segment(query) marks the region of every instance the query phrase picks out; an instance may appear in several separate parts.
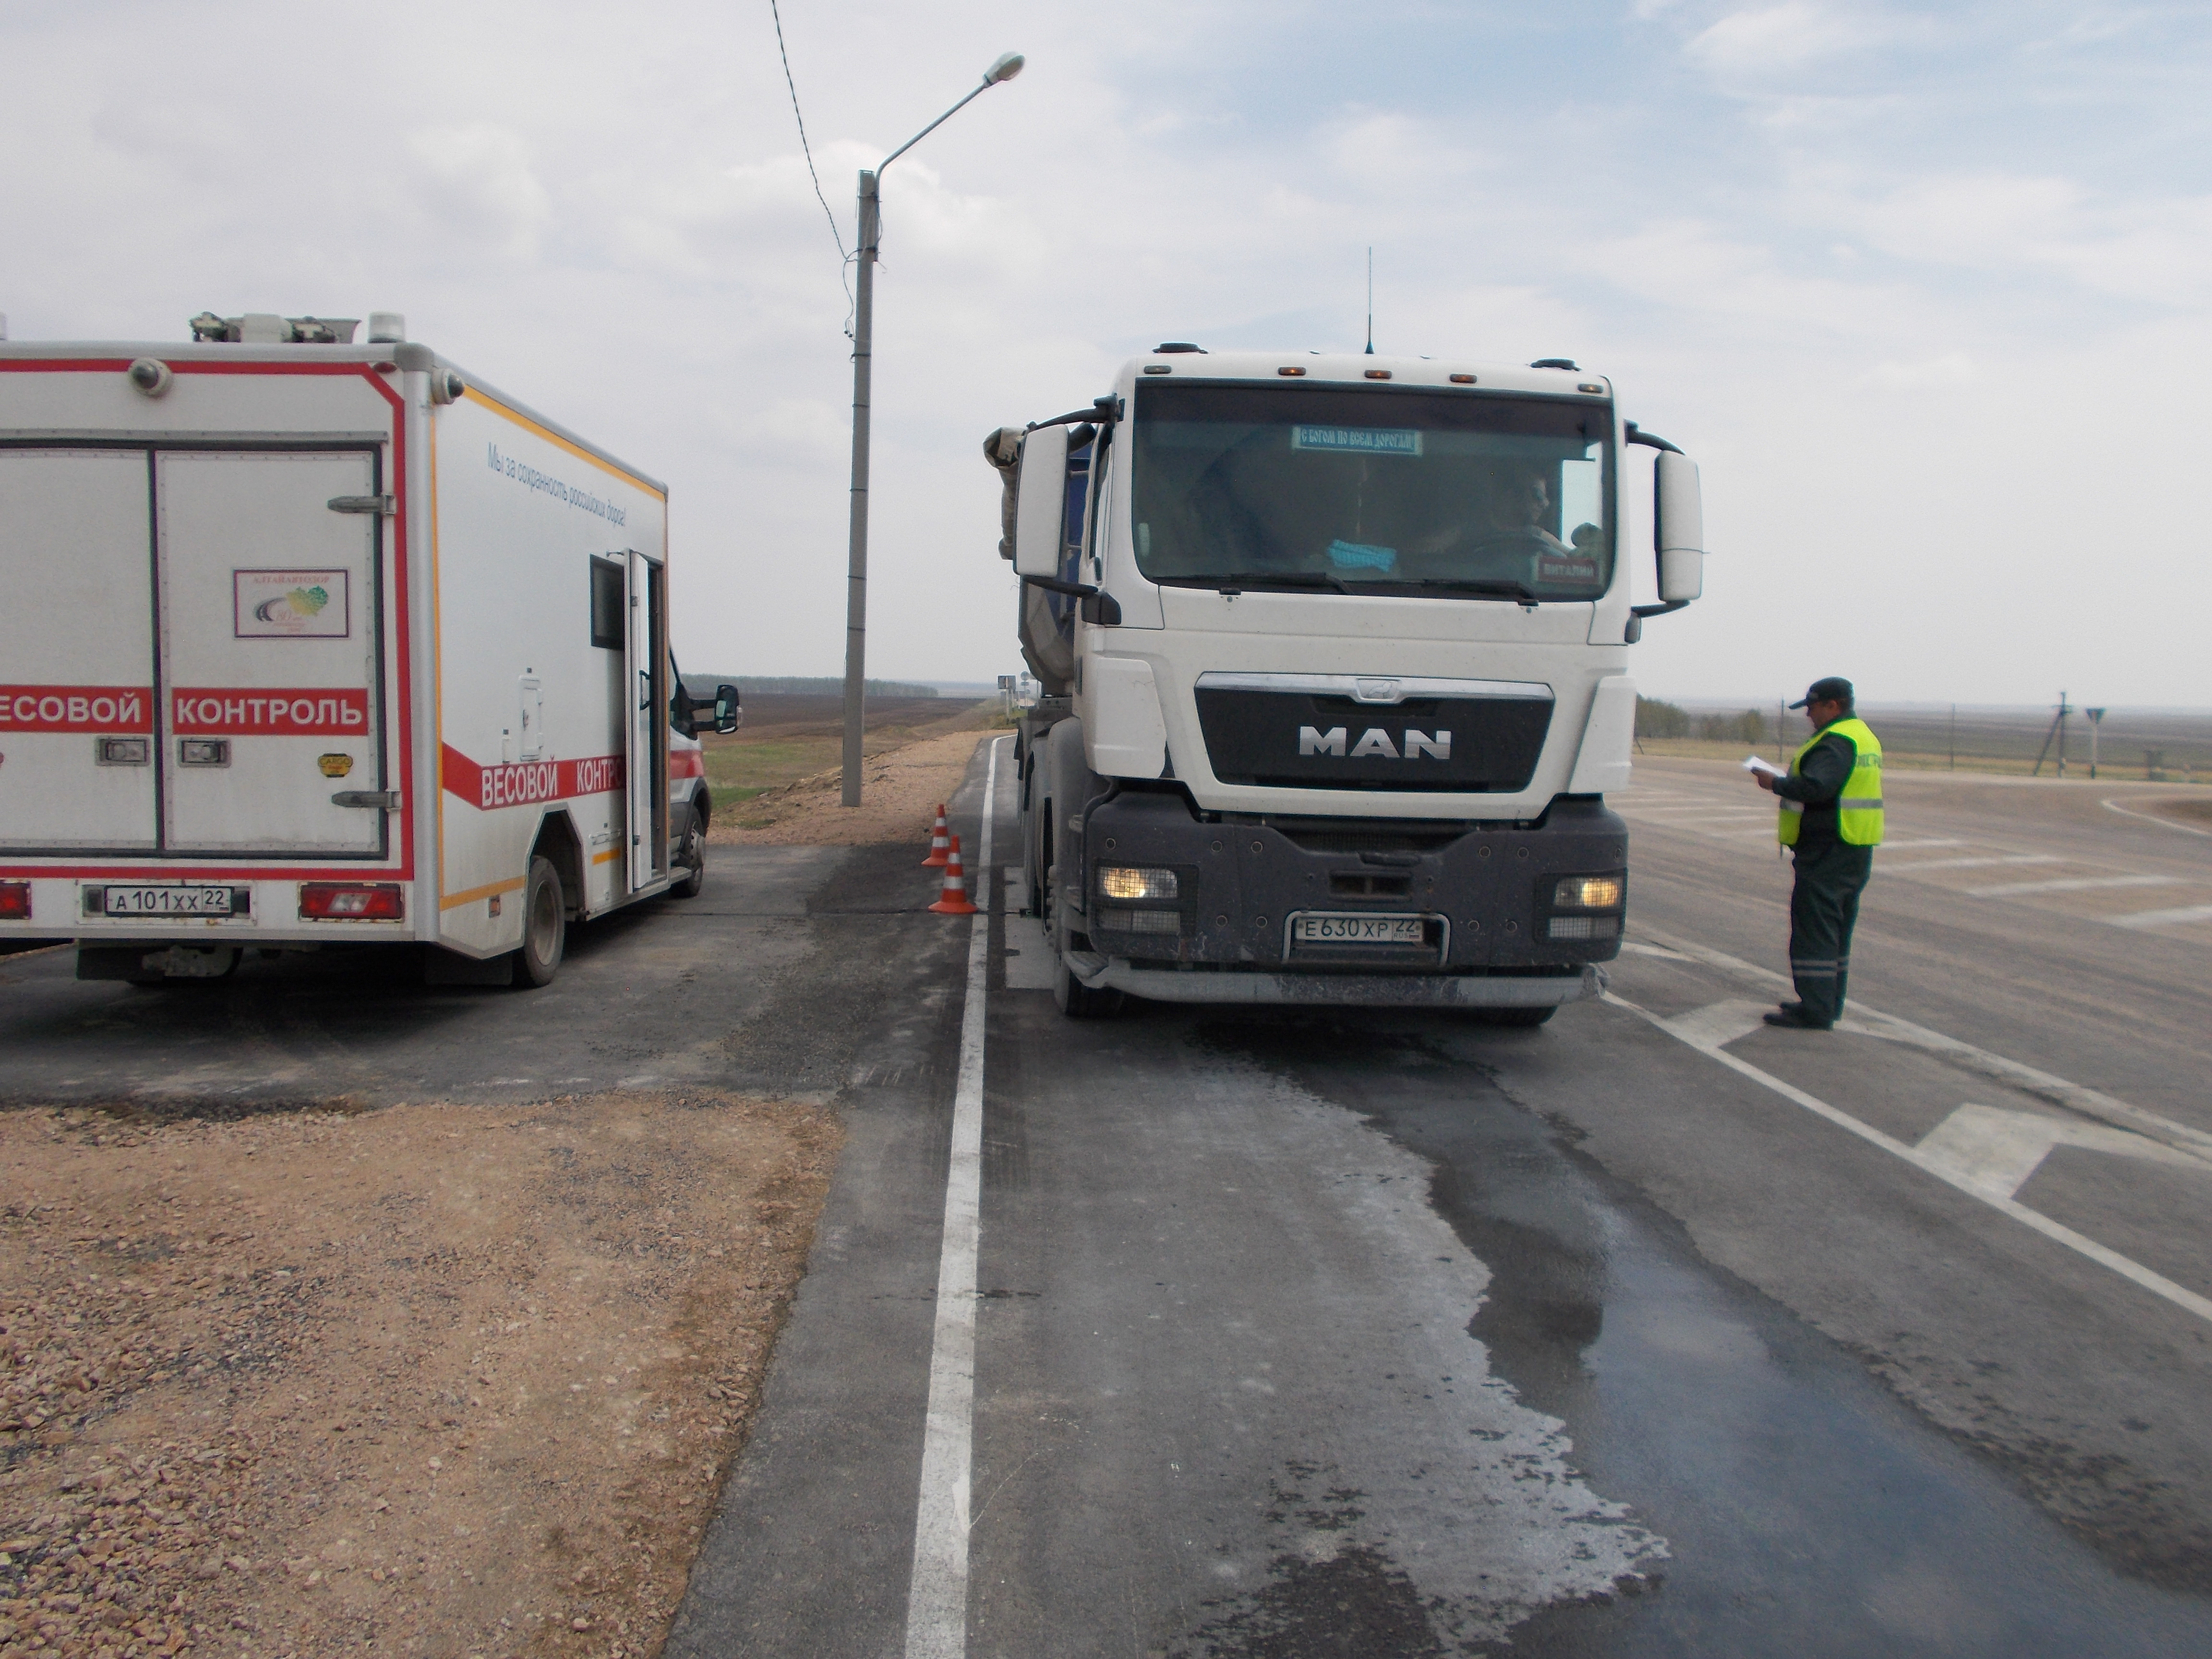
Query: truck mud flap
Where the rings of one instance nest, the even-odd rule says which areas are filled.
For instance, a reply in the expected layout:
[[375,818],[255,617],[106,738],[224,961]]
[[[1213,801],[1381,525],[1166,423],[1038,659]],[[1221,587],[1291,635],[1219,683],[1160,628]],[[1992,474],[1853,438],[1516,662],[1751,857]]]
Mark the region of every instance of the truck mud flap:
[[1199,973],[1134,969],[1124,962],[1105,961],[1072,951],[1066,960],[1078,978],[1090,988],[1113,988],[1150,1000],[1212,1004],[1287,1004],[1334,1006],[1483,1008],[1552,1006],[1599,998],[1609,982],[1602,967],[1587,963],[1577,975],[1556,976],[1284,974],[1243,971]]

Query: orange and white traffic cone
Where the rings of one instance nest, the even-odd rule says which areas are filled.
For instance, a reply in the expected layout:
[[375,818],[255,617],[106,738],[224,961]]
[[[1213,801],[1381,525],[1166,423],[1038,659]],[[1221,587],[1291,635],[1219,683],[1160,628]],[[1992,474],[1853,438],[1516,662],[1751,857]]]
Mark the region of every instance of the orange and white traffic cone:
[[978,908],[969,902],[966,890],[964,873],[958,837],[950,838],[950,848],[939,900],[928,908],[935,913],[954,915],[969,915],[978,914]]
[[929,854],[923,862],[923,867],[941,868],[947,865],[950,843],[945,805],[939,803],[933,830]]

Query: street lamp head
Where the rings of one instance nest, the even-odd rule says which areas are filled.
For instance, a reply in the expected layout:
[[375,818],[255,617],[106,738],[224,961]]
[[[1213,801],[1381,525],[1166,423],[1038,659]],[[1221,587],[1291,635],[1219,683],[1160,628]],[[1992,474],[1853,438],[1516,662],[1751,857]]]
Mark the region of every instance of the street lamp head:
[[987,71],[983,78],[985,85],[993,85],[1012,79],[1020,73],[1026,61],[1021,53],[1007,52],[997,58]]

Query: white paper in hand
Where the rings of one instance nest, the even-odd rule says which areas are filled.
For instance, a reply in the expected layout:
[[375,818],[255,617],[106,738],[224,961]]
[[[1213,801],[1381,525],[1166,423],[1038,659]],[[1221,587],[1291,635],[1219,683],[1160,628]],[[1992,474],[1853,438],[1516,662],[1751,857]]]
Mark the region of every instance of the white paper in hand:
[[1758,756],[1753,756],[1746,758],[1741,764],[1746,772],[1777,776],[1785,775],[1781,770]]

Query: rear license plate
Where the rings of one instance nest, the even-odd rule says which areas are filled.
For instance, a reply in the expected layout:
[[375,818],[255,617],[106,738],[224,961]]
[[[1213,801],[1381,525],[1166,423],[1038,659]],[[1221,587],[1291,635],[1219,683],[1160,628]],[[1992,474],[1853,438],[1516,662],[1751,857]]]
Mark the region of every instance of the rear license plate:
[[1424,916],[1398,915],[1309,914],[1293,918],[1291,937],[1293,944],[1342,944],[1421,946],[1427,943]]
[[104,890],[102,908],[108,915],[230,915],[234,914],[234,889],[228,886],[176,885],[154,886],[108,886]]

